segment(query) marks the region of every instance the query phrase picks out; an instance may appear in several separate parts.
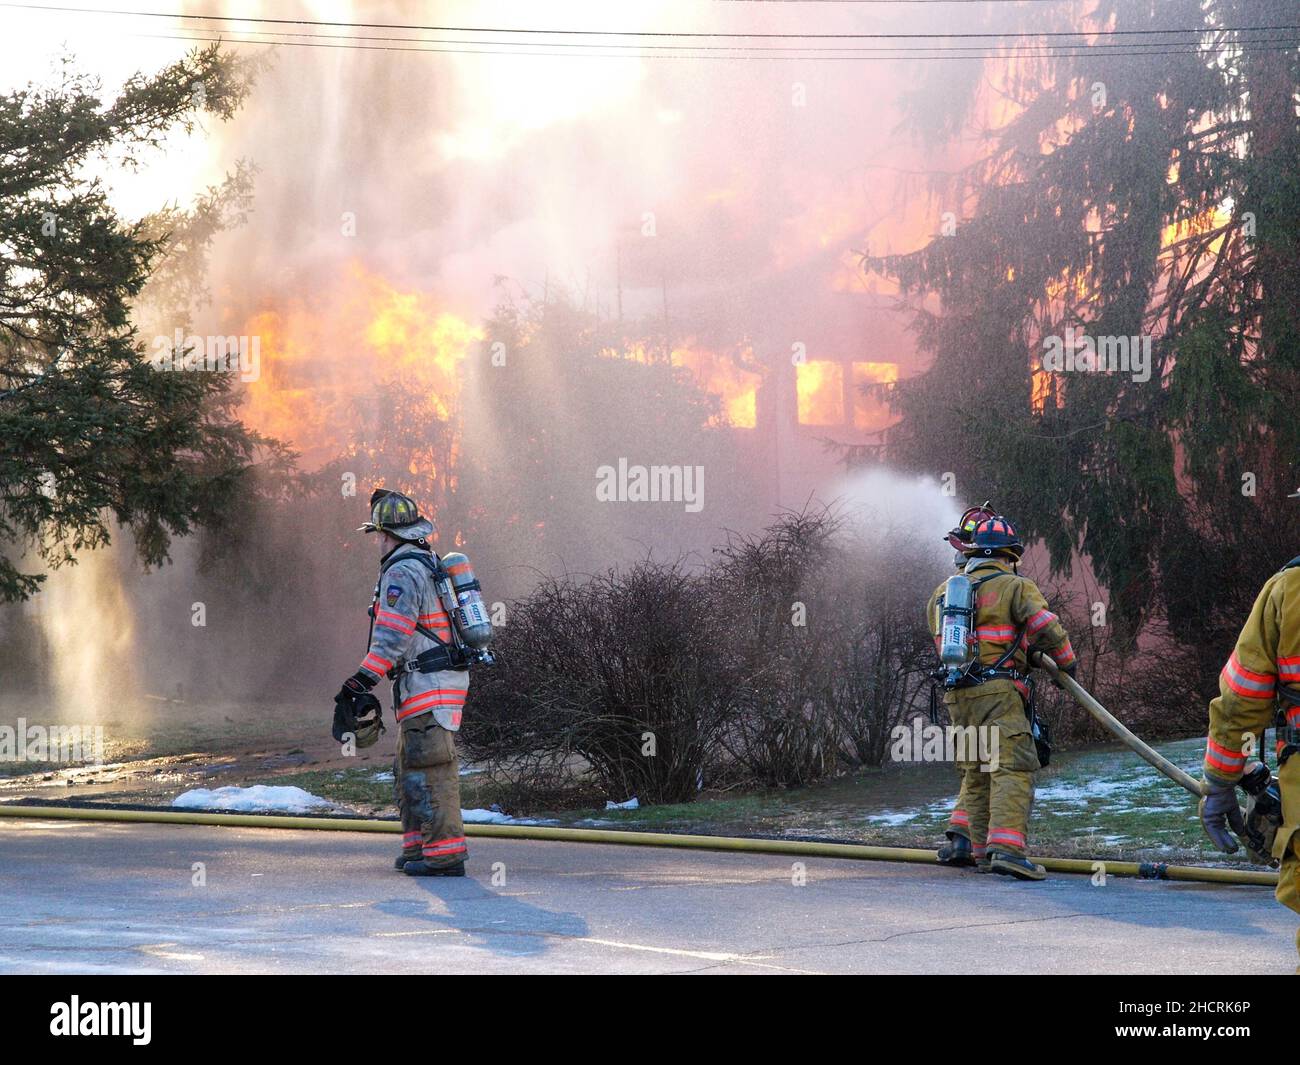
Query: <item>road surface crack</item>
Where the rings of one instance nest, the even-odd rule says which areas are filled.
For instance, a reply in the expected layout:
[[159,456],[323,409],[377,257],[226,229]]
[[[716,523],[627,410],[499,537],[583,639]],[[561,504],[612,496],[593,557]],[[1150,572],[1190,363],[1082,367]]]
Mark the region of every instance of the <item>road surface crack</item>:
[[1006,919],[908,930],[897,932],[881,937],[863,938],[830,943],[814,943],[802,948],[784,948],[784,950],[851,946],[869,943],[881,943],[904,937],[917,935],[1032,923],[1039,923],[1085,917],[1119,917],[1135,911],[1091,911],[1016,919]]

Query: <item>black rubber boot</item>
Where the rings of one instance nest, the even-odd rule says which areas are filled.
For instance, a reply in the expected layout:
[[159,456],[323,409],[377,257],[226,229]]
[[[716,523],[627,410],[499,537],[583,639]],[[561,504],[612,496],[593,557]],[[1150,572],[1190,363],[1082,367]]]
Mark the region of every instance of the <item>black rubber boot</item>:
[[948,836],[949,842],[938,849],[937,859],[940,864],[956,867],[968,867],[976,864],[972,852],[972,846],[969,839],[958,834],[952,834]]
[[394,863],[394,868],[398,871],[403,871],[404,867],[407,862],[417,861],[421,860],[421,852],[417,850],[412,852],[402,851]]
[[465,877],[465,861],[450,865],[436,866],[430,865],[423,860],[408,861],[404,866],[402,871],[409,876],[448,877]]
[[1019,880],[1032,881],[1040,881],[1046,878],[1046,871],[1043,866],[1033,863],[1029,859],[1001,851],[990,851],[989,855],[991,872],[1012,876]]

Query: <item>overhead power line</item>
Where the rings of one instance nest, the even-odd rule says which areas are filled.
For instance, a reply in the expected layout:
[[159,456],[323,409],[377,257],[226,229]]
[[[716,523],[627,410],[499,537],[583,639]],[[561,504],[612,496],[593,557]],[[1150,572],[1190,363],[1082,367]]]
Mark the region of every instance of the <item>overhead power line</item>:
[[1288,24],[1220,27],[1202,26],[1185,28],[1077,31],[906,33],[773,33],[761,32],[561,29],[556,28],[428,25],[423,24],[355,22],[130,10],[3,2],[0,7],[46,12],[135,17],[223,23],[248,23],[354,29],[381,29],[420,32],[476,33],[549,36],[759,40],[938,40],[971,39],[995,40],[1060,38],[1132,37],[1186,35],[1201,36],[1207,33],[1270,32],[1300,30],[1300,24]]
[[[975,52],[981,57],[1013,53],[990,53],[988,45],[956,45],[945,47],[927,44],[915,45],[793,45],[669,44],[577,41],[573,42],[508,41],[496,39],[440,38],[350,34],[321,34],[296,31],[256,30],[228,30],[219,38],[194,38],[206,40],[230,40],[239,43],[296,43],[288,40],[251,41],[229,36],[234,33],[249,36],[351,42],[418,45],[494,46],[503,49],[524,48],[547,49],[601,49],[622,50],[611,54],[640,49],[659,51],[753,53],[796,52],[801,54],[848,53]],[[1115,43],[1086,46],[1071,44],[1045,44],[1040,54],[1080,55],[1111,52],[1130,54],[1171,54],[1219,51],[1218,47],[1192,44],[1134,43]],[[1281,36],[1271,33],[1248,39],[1234,39],[1233,45],[1300,46],[1300,36]],[[1157,47],[1173,49],[1154,53],[1148,50]],[[183,32],[202,32],[180,27]],[[525,54],[551,54],[546,51]],[[1013,54],[1024,55],[1023,49]]]
[[[142,38],[273,47],[295,47],[380,52],[575,58],[710,59],[793,61],[906,62],[944,60],[980,60],[1018,58],[1115,58],[1190,55],[1211,55],[1225,51],[1221,47],[1143,47],[1072,50],[1065,48],[1047,51],[1014,50],[965,52],[949,49],[920,54],[882,48],[883,55],[864,49],[827,49],[812,52],[793,46],[787,49],[755,50],[725,48],[719,51],[706,51],[698,47],[657,45],[629,46],[639,50],[601,51],[599,45],[553,44],[494,42],[495,47],[468,46],[471,42],[436,43],[413,38],[397,39],[405,44],[371,44],[311,39],[314,35],[299,35],[310,39],[266,40],[229,36],[203,36],[197,29],[194,34],[139,33]],[[1253,52],[1293,51],[1300,46],[1300,37],[1283,44],[1276,39],[1246,46]]]

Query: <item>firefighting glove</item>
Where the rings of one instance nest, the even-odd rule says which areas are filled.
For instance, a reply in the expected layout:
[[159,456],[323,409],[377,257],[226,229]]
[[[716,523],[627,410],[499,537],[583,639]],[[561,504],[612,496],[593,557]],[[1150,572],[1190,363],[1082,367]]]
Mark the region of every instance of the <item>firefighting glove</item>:
[[[1067,675],[1072,679],[1076,679],[1078,664],[1077,660],[1066,666],[1057,666],[1059,672]],[[1064,690],[1064,686],[1054,674],[1050,681],[1059,689]]]
[[344,682],[341,694],[350,692],[353,697],[368,694],[377,682],[371,680],[366,673],[359,670]]
[[1238,804],[1235,786],[1207,780],[1209,791],[1199,802],[1199,812],[1204,830],[1217,849],[1225,853],[1234,853],[1240,848],[1230,829],[1238,836],[1245,836],[1246,828],[1243,814]]

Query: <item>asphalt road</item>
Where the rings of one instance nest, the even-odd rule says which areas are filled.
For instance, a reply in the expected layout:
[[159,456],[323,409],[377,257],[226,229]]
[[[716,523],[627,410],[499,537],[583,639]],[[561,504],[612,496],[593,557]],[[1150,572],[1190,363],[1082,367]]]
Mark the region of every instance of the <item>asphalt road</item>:
[[391,869],[396,837],[352,833],[0,820],[0,972],[546,973],[1008,973],[1288,973],[1295,970],[1295,917],[1275,902],[1269,889],[1133,881],[1114,877],[1096,887],[1086,877],[1058,875],[1041,884],[1022,884],[1000,877],[893,863],[809,859],[801,885],[794,861],[774,856],[471,838],[470,877],[458,880],[409,879]]

